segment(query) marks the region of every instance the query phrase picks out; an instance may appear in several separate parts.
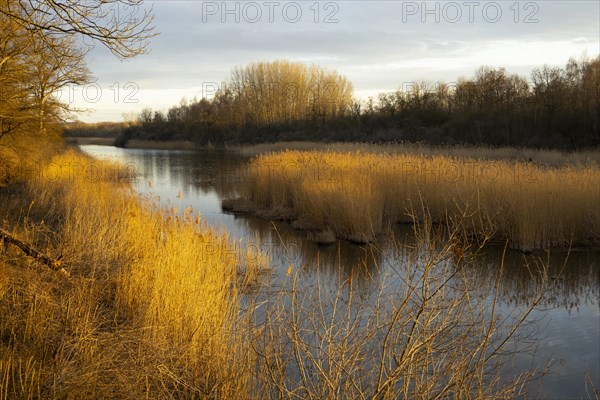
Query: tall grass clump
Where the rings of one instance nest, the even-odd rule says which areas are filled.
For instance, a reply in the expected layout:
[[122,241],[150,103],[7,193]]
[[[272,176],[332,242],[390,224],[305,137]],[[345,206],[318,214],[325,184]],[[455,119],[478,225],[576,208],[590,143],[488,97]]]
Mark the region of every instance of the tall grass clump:
[[[466,221],[468,236],[484,236],[493,231],[496,240],[508,239],[512,247],[526,250],[577,245],[594,246],[600,244],[600,175],[600,168],[596,163],[570,164],[554,167],[530,161],[499,160],[375,151],[370,146],[368,150],[336,151],[287,151],[260,155],[252,160],[245,171],[248,183],[241,189],[241,200],[237,202],[239,208],[268,216],[281,216],[295,221],[295,226],[317,230],[331,230],[336,236],[358,241],[370,241],[396,223],[413,222],[408,209],[420,209],[420,203],[435,223],[448,223],[457,218]],[[421,221],[425,215],[416,215]]]
[[15,180],[0,189],[0,220],[7,231],[56,258],[62,255],[63,266],[72,274],[68,280],[28,259],[9,246],[0,254],[0,399],[19,398],[221,398],[246,397],[248,383],[245,374],[248,359],[243,349],[244,338],[238,324],[238,288],[245,284],[245,276],[238,273],[239,255],[226,234],[213,232],[192,210],[179,211],[158,206],[152,199],[139,199],[128,185],[129,173],[117,165],[90,159],[74,151],[65,151],[40,166],[25,180]]

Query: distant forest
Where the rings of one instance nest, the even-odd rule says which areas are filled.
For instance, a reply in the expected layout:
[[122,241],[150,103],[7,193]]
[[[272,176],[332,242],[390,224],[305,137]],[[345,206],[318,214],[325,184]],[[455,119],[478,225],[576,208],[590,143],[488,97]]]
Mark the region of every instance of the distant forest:
[[[362,101],[352,98],[352,84],[343,75],[316,67],[282,61],[256,64],[234,69],[225,85],[218,90],[212,99],[184,101],[164,112],[145,109],[132,121],[122,126],[113,126],[117,145],[125,146],[130,139],[165,140],[190,140],[202,145],[245,144],[294,140],[387,142],[418,141],[433,144],[472,144],[562,148],[571,149],[600,145],[600,56],[593,59],[570,59],[564,68],[544,66],[533,70],[529,80],[522,76],[507,73],[504,68],[480,67],[470,79],[460,78],[454,83],[405,83],[401,89]],[[73,125],[69,130],[69,135],[90,136],[91,127]]]

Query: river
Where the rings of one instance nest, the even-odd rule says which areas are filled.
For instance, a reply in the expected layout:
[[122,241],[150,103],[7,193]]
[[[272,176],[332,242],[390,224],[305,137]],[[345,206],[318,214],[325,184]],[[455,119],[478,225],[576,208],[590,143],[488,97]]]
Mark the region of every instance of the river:
[[[386,244],[380,244],[377,251],[344,241],[326,246],[318,245],[308,240],[303,232],[292,229],[286,222],[272,222],[246,216],[237,216],[223,212],[220,207],[222,199],[237,196],[237,186],[245,177],[239,172],[248,159],[240,155],[224,151],[189,151],[124,149],[107,146],[81,145],[83,151],[93,156],[121,163],[137,173],[131,184],[139,194],[158,196],[160,203],[183,209],[189,206],[201,213],[204,220],[217,229],[226,229],[233,240],[241,246],[259,248],[271,258],[271,272],[270,285],[278,285],[291,262],[337,275],[358,276],[360,291],[371,291],[370,283],[375,269],[379,275],[386,268],[402,261],[398,255],[386,250]],[[587,398],[591,391],[591,385],[600,389],[600,253],[591,251],[577,251],[568,255],[564,250],[525,256],[520,252],[509,251],[506,257],[499,301],[500,309],[509,310],[527,306],[536,294],[536,273],[530,268],[538,261],[546,262],[550,279],[542,300],[528,317],[529,343],[521,348],[535,349],[535,357],[529,352],[516,355],[512,366],[516,371],[534,369],[541,371],[550,363],[549,371],[543,380],[532,382],[528,387],[531,395],[545,396],[552,399]],[[495,281],[503,247],[489,246],[485,251],[476,273],[481,280]],[[399,227],[397,235],[402,240],[409,240],[412,229]],[[305,274],[306,279],[310,280],[310,274]]]

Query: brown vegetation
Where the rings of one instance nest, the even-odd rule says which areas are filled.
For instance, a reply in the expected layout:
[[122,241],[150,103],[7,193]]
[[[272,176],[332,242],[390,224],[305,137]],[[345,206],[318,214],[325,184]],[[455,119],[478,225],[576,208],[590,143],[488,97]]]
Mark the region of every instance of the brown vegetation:
[[109,122],[87,123],[79,121],[73,121],[75,122],[68,123],[64,125],[64,130],[63,134],[65,137],[86,138],[103,138],[112,139],[113,143],[116,138],[128,124],[127,122]]
[[[600,203],[600,168],[596,162],[551,167],[536,161],[493,160],[446,156],[434,150],[432,155],[375,150],[377,146],[343,151],[290,151],[261,155],[252,161],[246,171],[248,184],[244,186],[238,206],[248,209],[264,209],[272,217],[280,216],[297,220],[295,225],[318,230],[332,230],[336,236],[362,242],[371,241],[379,234],[384,233],[395,223],[413,222],[413,216],[407,210],[424,210],[417,215],[420,221],[427,215],[438,223],[450,223],[460,217],[469,235],[484,236],[491,234],[497,239],[509,239],[513,247],[527,250],[559,246],[600,244],[600,213],[596,205]],[[538,155],[560,163],[551,153]]]
[[59,279],[54,272],[38,266],[8,246],[0,257],[0,398],[136,398],[227,397],[246,392],[247,383],[238,373],[243,352],[239,350],[241,330],[236,329],[237,289],[255,266],[245,263],[245,275],[238,275],[239,256],[226,237],[215,233],[190,210],[183,212],[161,209],[150,200],[140,202],[121,181],[127,175],[118,166],[90,160],[71,151],[56,157],[25,182],[14,182],[0,190],[0,219],[7,230],[52,255],[62,254],[62,264],[71,274],[70,280]]

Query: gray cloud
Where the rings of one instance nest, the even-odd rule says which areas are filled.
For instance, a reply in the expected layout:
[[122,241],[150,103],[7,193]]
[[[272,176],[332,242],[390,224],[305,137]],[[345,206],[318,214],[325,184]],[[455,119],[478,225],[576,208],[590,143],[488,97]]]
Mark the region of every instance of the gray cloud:
[[[256,61],[287,59],[334,68],[349,77],[360,94],[397,88],[404,82],[419,79],[451,81],[461,75],[468,76],[480,65],[506,66],[509,71],[528,75],[531,68],[545,63],[562,64],[585,49],[590,57],[600,53],[600,3],[596,1],[566,1],[426,2],[424,11],[421,1],[412,2],[353,0],[316,3],[312,1],[278,2],[271,22],[267,2],[227,2],[228,11],[239,10],[228,14],[223,12],[222,2],[182,1],[155,1],[156,27],[162,34],[153,40],[151,53],[131,61],[120,63],[104,49],[96,48],[90,54],[89,65],[102,85],[109,85],[113,82],[135,82],[146,91],[162,92],[164,101],[190,87],[189,97],[196,95],[203,82],[219,82],[225,79],[232,67]],[[98,114],[84,119],[101,119],[115,112],[96,107]],[[142,106],[159,107],[156,98],[147,95]],[[290,22],[296,9],[301,9],[301,17],[297,23]],[[256,9],[260,9],[262,15],[255,24],[247,19],[257,19]],[[335,23],[323,22],[329,14]]]

